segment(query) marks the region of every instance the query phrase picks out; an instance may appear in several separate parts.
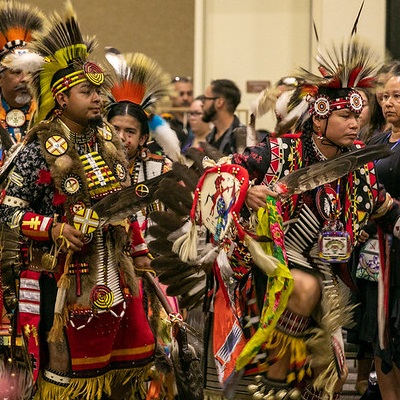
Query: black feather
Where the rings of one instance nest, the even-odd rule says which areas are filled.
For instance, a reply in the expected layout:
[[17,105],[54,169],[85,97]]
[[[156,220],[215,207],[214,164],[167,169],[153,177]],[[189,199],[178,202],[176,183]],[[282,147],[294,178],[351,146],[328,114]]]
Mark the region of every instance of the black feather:
[[183,218],[175,213],[170,211],[155,211],[150,214],[150,219],[163,228],[169,230],[170,233],[182,227],[186,221],[186,218]]
[[[155,194],[161,181],[171,175],[171,171],[167,173],[139,183],[133,186],[125,188],[120,191],[108,195],[94,205],[92,208],[100,217],[101,225],[108,224],[119,221],[137,212],[152,202],[156,200]],[[139,191],[140,188],[147,188],[148,192],[147,194]]]
[[188,266],[188,268],[179,272],[179,274],[174,270],[162,272],[158,277],[160,282],[164,284],[165,285],[170,285],[178,282],[183,280],[184,279],[193,275],[196,274],[196,270],[193,268]]
[[172,249],[173,243],[165,238],[158,238],[147,243],[149,249],[153,256],[159,255],[168,256],[173,256],[177,257],[176,253],[172,251]]
[[198,172],[191,168],[189,168],[181,163],[175,162],[172,167],[173,172],[175,176],[178,180],[182,180],[190,191],[194,191],[196,188],[200,175]]
[[355,35],[357,32],[357,28],[359,20],[364,4],[365,1],[363,1],[360,8],[357,16],[355,21],[351,32],[351,36]]
[[225,156],[225,155],[213,146],[207,142],[200,142],[199,145],[204,152],[204,155],[215,161],[217,161],[223,157]]
[[157,224],[158,225],[154,225],[150,226],[147,230],[147,233],[151,236],[157,239],[158,238],[164,238],[168,236],[171,232],[167,229],[166,229],[161,226]]
[[205,156],[204,150],[193,147],[191,147],[186,151],[186,156],[191,159],[194,163],[191,167],[193,169],[200,175],[204,173],[204,170],[202,162]]
[[179,280],[177,283],[169,285],[166,290],[168,296],[178,296],[188,292],[201,282],[205,282],[206,278],[205,279],[205,275],[198,277],[191,277],[193,276],[183,279]]
[[161,181],[158,189],[155,196],[161,200],[166,207],[174,211],[179,215],[186,216],[190,214],[191,209],[193,200],[192,197],[192,192],[174,180],[175,179],[166,178]]
[[176,253],[171,254],[173,255],[162,255],[153,259],[151,262],[151,265],[154,270],[162,272],[163,271],[167,271],[175,269],[177,270],[182,269],[186,269],[188,268],[188,264],[180,260]]
[[205,294],[204,290],[199,290],[199,291],[191,295],[182,295],[179,300],[179,304],[180,308],[185,309],[189,309],[189,310],[198,306],[201,304],[205,296]]

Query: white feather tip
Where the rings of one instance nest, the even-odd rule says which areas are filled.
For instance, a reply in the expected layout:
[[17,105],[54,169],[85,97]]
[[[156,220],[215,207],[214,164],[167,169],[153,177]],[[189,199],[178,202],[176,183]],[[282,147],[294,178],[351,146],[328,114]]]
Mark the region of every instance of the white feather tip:
[[6,68],[16,70],[21,70],[26,73],[32,73],[37,71],[41,68],[44,63],[44,58],[38,54],[31,52],[27,51],[21,54],[11,53],[7,56],[6,56],[2,62],[2,65]]

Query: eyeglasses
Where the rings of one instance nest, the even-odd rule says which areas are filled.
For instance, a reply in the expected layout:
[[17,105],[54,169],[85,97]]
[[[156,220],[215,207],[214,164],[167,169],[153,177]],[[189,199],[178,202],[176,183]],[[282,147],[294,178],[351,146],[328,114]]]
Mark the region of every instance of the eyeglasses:
[[201,96],[200,100],[204,103],[206,100],[215,100],[219,98],[218,96],[214,97]]
[[198,111],[194,111],[192,112],[188,112],[188,115],[191,116],[198,116],[203,115],[203,113]]
[[192,78],[190,77],[185,77],[177,76],[172,79],[172,83],[178,82],[182,82],[186,83],[188,82],[192,82]]

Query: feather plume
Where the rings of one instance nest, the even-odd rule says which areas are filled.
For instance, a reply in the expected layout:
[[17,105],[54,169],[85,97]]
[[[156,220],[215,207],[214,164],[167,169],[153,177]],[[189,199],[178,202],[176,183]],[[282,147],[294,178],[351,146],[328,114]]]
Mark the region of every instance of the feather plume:
[[94,49],[96,45],[95,37],[83,37],[71,2],[66,0],[65,12],[62,17],[57,13],[53,13],[49,18],[49,22],[43,32],[37,32],[33,35],[33,39],[29,47],[31,51],[39,54],[44,57],[45,61],[40,69],[36,71],[32,74],[32,87],[35,98],[38,104],[38,110],[33,120],[33,124],[46,118],[50,111],[54,109],[55,103],[51,89],[52,79],[57,72],[70,66],[74,66],[75,70],[83,69],[83,65],[87,60],[88,56]]
[[182,156],[180,147],[180,143],[175,131],[166,123],[158,126],[152,132],[152,136],[154,139],[163,150],[166,156],[171,160],[175,162],[183,162],[184,160],[183,156]]
[[355,35],[357,32],[357,28],[359,20],[360,19],[361,13],[363,9],[365,1],[363,0],[362,4],[361,5],[357,16],[355,21],[351,32],[351,36]]
[[300,103],[295,106],[277,123],[275,130],[277,137],[283,134],[291,131],[295,132],[299,129],[300,125],[304,123],[309,117],[308,108],[309,110],[309,104],[306,98],[303,98]]
[[275,109],[276,102],[281,94],[281,90],[275,86],[273,87],[269,87],[260,92],[255,100],[252,104],[250,108],[251,113],[255,115],[256,118],[260,118],[268,112]]
[[111,47],[105,47],[105,57],[106,59],[116,72],[122,70],[126,67],[126,63],[123,56],[119,50],[115,48]]
[[131,102],[140,105],[149,114],[155,113],[155,103],[160,100],[168,96],[171,92],[171,81],[169,75],[163,72],[160,66],[154,60],[142,53],[121,53],[115,48],[106,47],[106,59],[114,69],[113,82],[113,86],[111,90],[113,97],[112,102],[108,107],[112,106],[113,103],[125,101]]
[[[372,52],[370,47],[353,37],[347,42],[343,43],[338,46],[333,46],[325,52],[319,51],[316,57],[319,67],[320,72],[328,82],[324,85],[333,88],[349,88],[353,87],[366,88],[373,87],[377,73],[381,64],[380,60],[376,54]],[[303,77],[306,81],[322,79],[321,77],[306,71]]]
[[2,61],[2,65],[6,68],[17,70],[21,70],[27,73],[31,73],[36,71],[41,68],[44,62],[44,58],[38,54],[29,52],[27,52],[20,55],[12,54],[9,55]]
[[8,53],[17,47],[25,47],[27,43],[32,40],[32,35],[37,31],[42,31],[45,19],[44,15],[38,8],[28,4],[13,2],[15,1],[1,1],[0,4],[0,57],[4,57]]

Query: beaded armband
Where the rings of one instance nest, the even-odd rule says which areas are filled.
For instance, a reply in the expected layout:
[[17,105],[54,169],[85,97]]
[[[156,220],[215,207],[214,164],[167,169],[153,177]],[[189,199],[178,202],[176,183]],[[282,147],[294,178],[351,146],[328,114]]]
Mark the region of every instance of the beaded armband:
[[30,212],[26,212],[22,217],[20,226],[21,228],[21,233],[25,236],[31,239],[38,241],[46,241],[50,239],[50,229],[53,223],[53,218],[48,217],[38,214]]

